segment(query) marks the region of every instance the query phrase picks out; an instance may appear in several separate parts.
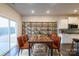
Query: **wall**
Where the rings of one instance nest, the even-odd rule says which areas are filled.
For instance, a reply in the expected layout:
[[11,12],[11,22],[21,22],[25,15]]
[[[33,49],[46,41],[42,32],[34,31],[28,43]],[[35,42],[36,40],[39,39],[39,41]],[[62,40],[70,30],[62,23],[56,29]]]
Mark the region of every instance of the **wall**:
[[24,16],[23,19],[23,21],[28,22],[55,22],[58,21],[51,16]]
[[20,14],[19,14],[12,8],[6,4],[0,4],[0,16],[2,16],[8,18],[17,22],[17,26],[18,36],[22,34],[22,18]]

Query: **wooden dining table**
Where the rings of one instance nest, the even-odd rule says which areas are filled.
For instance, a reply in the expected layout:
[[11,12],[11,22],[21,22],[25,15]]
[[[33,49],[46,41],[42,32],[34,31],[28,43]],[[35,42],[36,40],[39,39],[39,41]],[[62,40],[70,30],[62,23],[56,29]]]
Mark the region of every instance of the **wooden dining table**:
[[[45,35],[34,35],[30,36],[30,37],[28,41],[29,47],[28,51],[29,49],[29,56],[31,55],[30,51],[31,53],[30,48],[30,43],[34,44],[35,43],[44,43],[52,45],[53,41],[49,36]],[[51,47],[51,57],[53,54],[53,49]]]

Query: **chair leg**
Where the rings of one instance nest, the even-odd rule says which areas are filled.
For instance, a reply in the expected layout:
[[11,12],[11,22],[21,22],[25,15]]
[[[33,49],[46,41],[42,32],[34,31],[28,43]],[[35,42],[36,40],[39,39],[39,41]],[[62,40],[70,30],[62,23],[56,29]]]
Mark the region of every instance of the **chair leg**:
[[48,56],[50,56],[50,47],[48,50]]
[[20,50],[19,48],[18,51],[18,55],[19,57]]
[[74,47],[74,41],[72,41],[72,43],[69,54],[70,56],[72,51],[73,51]]
[[61,56],[60,53],[60,49],[58,49],[59,55],[60,56]]
[[21,51],[21,55],[23,51],[23,50],[22,48]]
[[56,53],[56,48],[55,51]]

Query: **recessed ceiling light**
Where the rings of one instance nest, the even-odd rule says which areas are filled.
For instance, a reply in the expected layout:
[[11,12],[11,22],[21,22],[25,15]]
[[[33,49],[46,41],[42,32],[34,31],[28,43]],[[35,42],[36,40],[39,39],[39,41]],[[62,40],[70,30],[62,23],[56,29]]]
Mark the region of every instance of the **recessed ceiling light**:
[[45,12],[48,14],[51,12],[48,10]]
[[34,9],[33,11],[32,9],[32,14],[35,13]]
[[75,8],[74,13],[77,13],[79,11],[76,9]]

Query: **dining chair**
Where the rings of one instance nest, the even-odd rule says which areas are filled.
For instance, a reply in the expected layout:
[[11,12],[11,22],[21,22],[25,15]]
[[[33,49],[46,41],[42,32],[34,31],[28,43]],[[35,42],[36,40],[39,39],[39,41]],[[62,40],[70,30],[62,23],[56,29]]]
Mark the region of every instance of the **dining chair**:
[[25,45],[28,40],[28,35],[27,34],[23,34],[23,42]]
[[[28,41],[29,39],[27,34],[23,34],[22,36],[23,42],[23,44],[28,45]],[[32,44],[30,42],[30,48],[32,48]]]
[[50,37],[51,39],[57,36],[58,35],[54,32],[53,31],[50,35]]
[[54,41],[52,45],[51,44],[50,48],[55,49],[57,49],[59,53],[60,56],[60,47],[61,37],[57,36],[57,34],[56,33],[52,33],[50,38]]
[[22,54],[23,49],[28,49],[29,47],[28,48],[28,43],[27,41],[25,45],[23,42],[23,36],[20,36],[17,38],[19,51],[18,54],[19,56],[20,50]]

